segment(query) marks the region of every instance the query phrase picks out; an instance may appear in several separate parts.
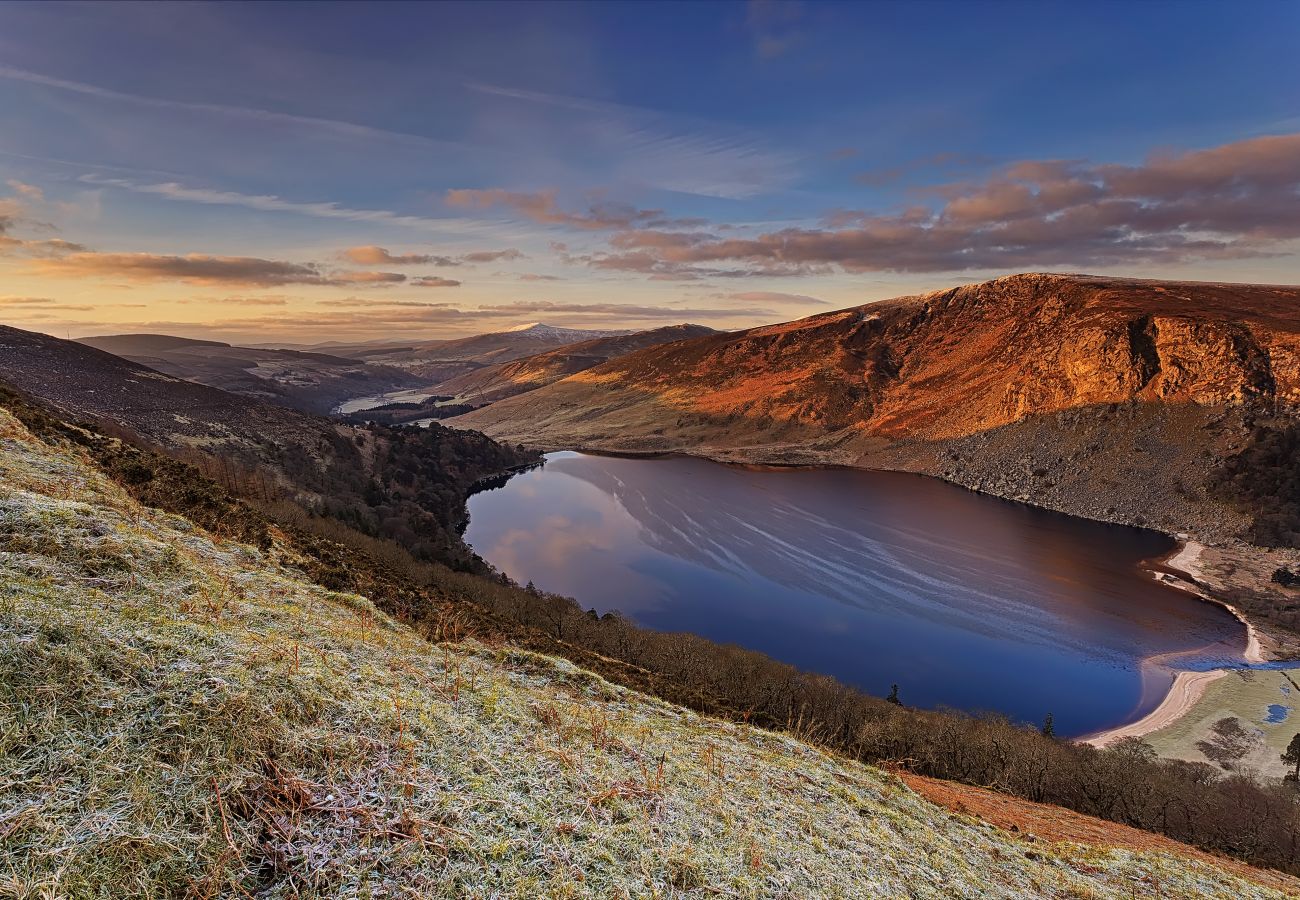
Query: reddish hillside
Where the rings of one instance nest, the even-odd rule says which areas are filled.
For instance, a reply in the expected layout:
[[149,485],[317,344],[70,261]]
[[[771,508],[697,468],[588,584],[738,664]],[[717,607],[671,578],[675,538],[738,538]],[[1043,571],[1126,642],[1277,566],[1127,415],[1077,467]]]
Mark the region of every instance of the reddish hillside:
[[651,347],[713,334],[714,330],[701,325],[682,324],[629,334],[592,339],[469,372],[438,385],[439,392],[456,396],[465,402],[476,403],[491,402],[539,388],[633,352]]
[[1241,519],[1203,496],[1207,462],[1220,458],[1247,439],[1252,417],[1300,403],[1300,288],[1157,281],[1066,275],[1019,275],[928,294],[875,303],[791,322],[645,349],[452,421],[497,436],[544,446],[640,451],[686,451],[724,459],[776,463],[830,463],[904,469],[938,475],[979,489],[1091,517],[1222,537],[1238,532]]
[[1021,275],[920,296],[881,302],[782,324],[646,350],[606,364],[521,401],[474,414],[466,419],[498,433],[561,433],[565,419],[556,413],[574,403],[592,412],[586,400],[597,392],[619,395],[620,425],[635,433],[673,435],[686,421],[701,417],[729,425],[746,419],[750,431],[800,431],[809,436],[848,429],[889,438],[955,438],[1070,407],[1141,400],[1222,404],[1255,397],[1300,400],[1300,288],[1142,281],[1075,276]]

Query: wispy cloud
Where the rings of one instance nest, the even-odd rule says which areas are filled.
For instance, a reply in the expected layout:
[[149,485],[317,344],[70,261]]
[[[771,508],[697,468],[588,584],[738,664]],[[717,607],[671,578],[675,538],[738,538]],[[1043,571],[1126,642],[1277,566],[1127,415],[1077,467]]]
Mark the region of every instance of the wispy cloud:
[[484,189],[455,189],[447,191],[445,198],[448,205],[461,208],[484,209],[503,207],[514,211],[535,222],[591,231],[636,228],[669,228],[696,227],[708,224],[706,220],[698,218],[671,218],[661,209],[640,209],[628,203],[597,198],[588,202],[584,211],[574,212],[560,208],[556,190],[532,192],[518,192],[497,188]]
[[459,144],[429,137],[324,117],[300,115],[260,108],[172,99],[120,91],[88,83],[61,78],[6,65],[0,65],[0,78],[111,101],[146,107],[216,115],[267,124],[304,128],[339,137],[404,144],[427,149],[460,148]]
[[314,265],[249,257],[234,257],[191,254],[182,256],[145,253],[103,253],[86,251],[37,262],[36,271],[42,274],[81,277],[99,277],[124,279],[130,281],[177,281],[200,285],[231,284],[266,286],[293,284],[320,285],[334,283]]
[[753,304],[794,305],[802,306],[817,305],[821,306],[830,305],[825,301],[809,295],[769,291],[746,291],[744,292],[719,292],[711,295],[715,298]]
[[485,224],[462,218],[443,219],[402,214],[387,210],[350,208],[331,201],[290,201],[275,195],[257,195],[214,189],[190,187],[176,182],[144,183],[85,174],[80,180],[85,183],[121,189],[137,193],[161,196],[169,200],[214,205],[236,206],[262,211],[286,212],[318,218],[406,227],[443,233],[461,234],[467,232],[489,230]]
[[445,267],[517,260],[526,258],[522,252],[514,248],[486,251],[473,251],[454,256],[427,254],[395,254],[383,247],[375,245],[364,245],[345,249],[340,254],[340,258],[347,262],[363,265],[430,265]]
[[569,114],[551,123],[563,134],[581,138],[580,152],[613,165],[612,177],[618,181],[703,196],[736,199],[751,198],[789,185],[796,177],[796,158],[773,147],[766,137],[741,127],[624,104],[471,81],[466,86],[473,91],[511,101],[548,107]]
[[[35,259],[32,270],[35,274],[71,277],[110,278],[131,282],[157,282],[172,281],[200,285],[242,285],[260,287],[291,285],[382,287],[406,283],[409,277],[402,273],[378,271],[329,271],[315,263],[303,263],[254,257],[220,256],[197,253],[176,255],[146,253],[110,253],[82,249]],[[427,279],[417,278],[410,283],[427,287]],[[444,283],[446,279],[432,279]]]
[[776,315],[771,309],[763,308],[650,306],[615,303],[568,303],[545,301],[518,301],[510,303],[480,306],[479,314],[512,315],[540,315],[575,314],[619,320],[665,319],[679,322],[691,319],[726,319],[733,320],[746,317],[759,317]]
[[749,0],[746,13],[746,24],[751,36],[755,53],[760,59],[771,60],[785,55],[806,41],[806,35],[802,27],[805,10],[804,4],[790,0]]

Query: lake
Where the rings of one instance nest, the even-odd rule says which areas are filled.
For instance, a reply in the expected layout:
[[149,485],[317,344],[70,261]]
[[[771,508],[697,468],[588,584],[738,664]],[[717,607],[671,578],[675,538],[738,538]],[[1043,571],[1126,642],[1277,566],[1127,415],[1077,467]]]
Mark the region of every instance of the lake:
[[1050,711],[1061,736],[1081,735],[1137,719],[1158,704],[1171,682],[1171,670],[1241,663],[1245,629],[1225,610],[1155,581],[1140,565],[1175,549],[1173,539],[1153,531],[1096,523],[970,492],[935,479],[899,473],[836,469],[779,469],[730,466],[688,457],[625,458],[566,452],[549,454],[545,465],[471,497],[467,540],[481,556],[517,581],[571,597],[601,613],[616,609],[644,627],[689,632],[756,650],[884,697],[895,682],[906,705],[996,711],[1035,725]]

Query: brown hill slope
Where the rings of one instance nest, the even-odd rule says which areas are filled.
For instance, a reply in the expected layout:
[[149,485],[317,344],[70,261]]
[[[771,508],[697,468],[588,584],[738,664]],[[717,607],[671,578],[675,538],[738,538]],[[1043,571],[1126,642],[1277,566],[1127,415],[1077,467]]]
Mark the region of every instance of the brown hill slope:
[[195,340],[155,334],[123,334],[83,338],[78,341],[170,375],[282,405],[324,414],[343,401],[367,394],[379,394],[398,389],[424,387],[428,381],[406,371],[386,366],[378,366],[332,354],[292,350],[239,347],[220,342]]
[[322,346],[317,350],[364,361],[370,364],[398,368],[430,381],[445,380],[484,366],[497,364],[582,341],[631,333],[624,331],[573,329],[534,323],[505,331],[486,333],[463,338],[419,342],[402,346],[386,345]]
[[681,324],[628,334],[591,339],[463,374],[438,385],[439,392],[456,396],[465,402],[488,403],[539,388],[617,358],[642,349],[714,334],[714,330],[701,325]]
[[1083,276],[1029,274],[843,310],[791,322],[643,350],[452,421],[490,434],[547,447],[580,447],[627,451],[685,451],[722,459],[772,463],[826,463],[902,469],[937,475],[985,491],[1103,520],[1152,525],[1221,542],[1240,534],[1246,520],[1205,493],[1208,468],[1249,441],[1250,427],[1300,403],[1300,287],[1163,282]]
[[268,501],[291,501],[316,514],[338,519],[371,535],[397,539],[419,556],[468,567],[479,566],[455,531],[464,519],[463,498],[474,481],[530,460],[530,456],[470,432],[434,427],[422,429],[353,426],[175,378],[80,343],[0,325],[0,390],[6,383],[81,420],[103,425],[196,465],[237,493]]
[[775,431],[782,435],[818,436],[847,429],[889,439],[953,439],[1065,408],[1139,400],[1215,405],[1257,398],[1300,399],[1300,288],[1148,282],[1080,276],[1020,275],[950,290],[867,305],[787,323],[646,350],[585,373],[548,392],[520,404],[474,414],[471,419],[504,431],[529,407],[528,427],[545,426],[548,434],[564,430],[555,409],[599,390],[620,394],[629,413],[634,392],[639,422],[675,434],[696,418],[745,424],[741,435]]

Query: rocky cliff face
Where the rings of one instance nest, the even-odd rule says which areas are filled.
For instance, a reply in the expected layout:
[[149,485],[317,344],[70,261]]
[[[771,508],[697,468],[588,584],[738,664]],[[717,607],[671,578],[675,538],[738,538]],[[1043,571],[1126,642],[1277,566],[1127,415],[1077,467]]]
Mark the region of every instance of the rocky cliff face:
[[631,450],[680,450],[729,459],[878,466],[926,472],[996,493],[1098,518],[1227,535],[1240,520],[1202,495],[1206,467],[1241,441],[1247,427],[1260,415],[1286,414],[1300,404],[1300,288],[1154,281],[1063,275],[1017,275],[982,283],[641,351],[455,420],[493,435],[542,445]]

